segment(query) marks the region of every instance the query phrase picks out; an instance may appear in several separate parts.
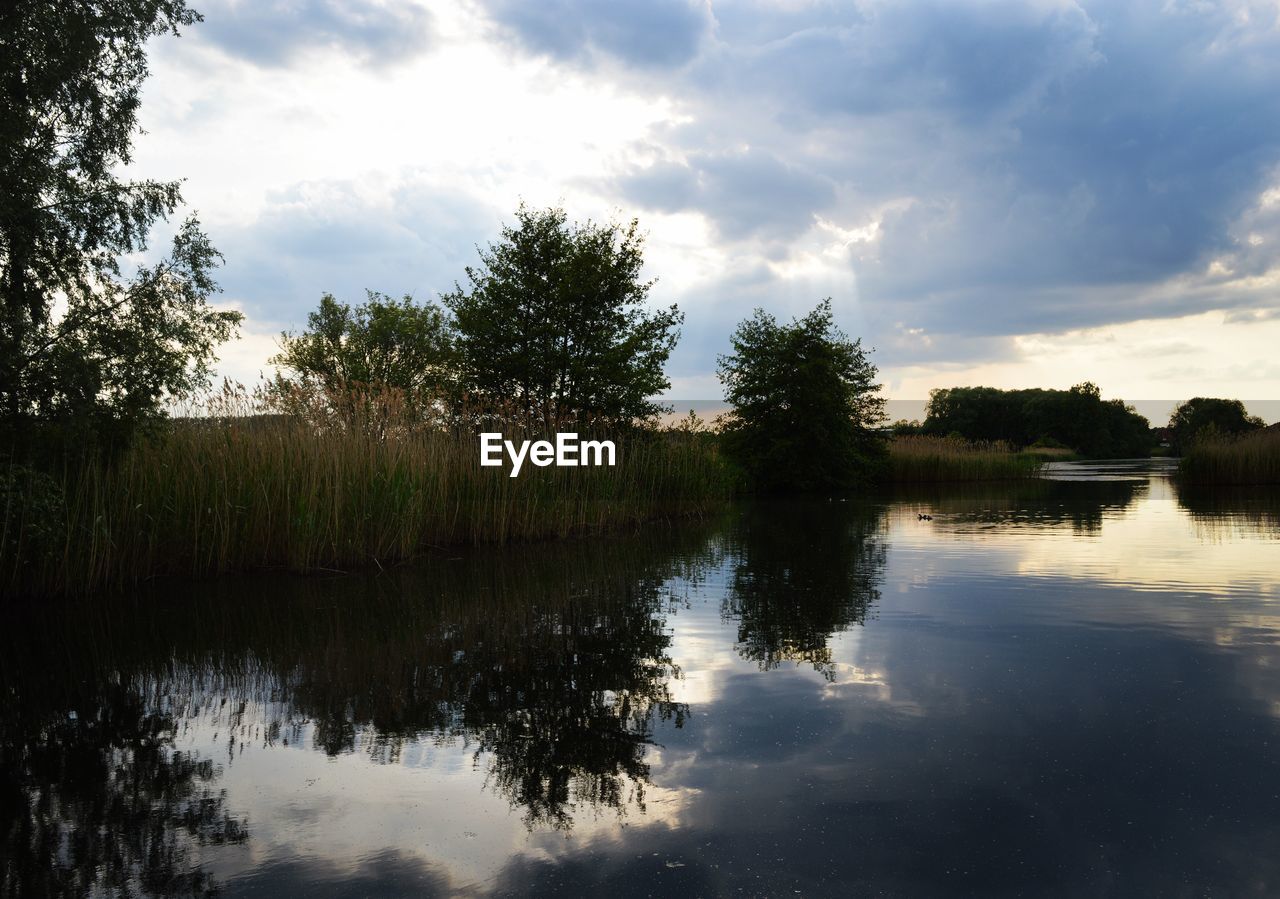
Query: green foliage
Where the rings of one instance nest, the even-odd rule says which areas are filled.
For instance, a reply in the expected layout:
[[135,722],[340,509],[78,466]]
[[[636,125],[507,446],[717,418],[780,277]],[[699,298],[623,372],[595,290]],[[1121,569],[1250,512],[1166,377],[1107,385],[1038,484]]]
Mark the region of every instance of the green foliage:
[[1181,404],[1172,412],[1169,423],[1170,442],[1176,453],[1185,453],[1197,442],[1237,436],[1262,428],[1265,424],[1260,418],[1248,416],[1242,401],[1217,398],[1196,397]]
[[158,413],[164,396],[182,396],[207,381],[214,347],[231,336],[241,316],[210,309],[205,300],[217,289],[209,274],[219,258],[192,217],[179,229],[169,258],[123,282],[119,257],[145,249],[150,225],[174,212],[181,200],[178,182],[122,181],[115,173],[130,162],[141,84],[147,74],[146,42],[191,24],[200,18],[180,0],[134,2],[71,2],[67,0],[17,0],[0,5],[0,232],[0,438],[4,449],[32,452],[31,435],[63,434],[65,441],[117,443]]
[[500,241],[481,253],[481,266],[466,268],[469,286],[442,297],[455,319],[460,383],[472,402],[517,404],[530,419],[549,421],[564,415],[620,422],[651,417],[665,409],[648,399],[670,386],[662,369],[677,339],[682,316],[675,306],[656,312],[646,311],[645,302],[652,283],[640,281],[643,239],[634,220],[628,226],[569,225],[564,209],[531,210],[522,205],[516,214],[517,226],[504,227]]
[[850,341],[835,325],[829,299],[803,318],[783,326],[761,309],[739,325],[732,338],[733,353],[719,358],[717,371],[732,409],[721,422],[725,454],[741,468],[750,487],[760,491],[848,488],[874,477],[885,456],[884,438],[875,430],[882,418],[885,401],[879,394],[875,368],[867,358],[859,340]]
[[443,391],[448,382],[452,343],[443,310],[430,303],[417,304],[408,296],[398,301],[368,290],[366,303],[354,308],[325,293],[317,311],[308,314],[308,328],[301,334],[284,333],[281,337],[281,352],[269,361],[290,373],[280,379],[287,384],[314,382],[328,390],[344,390],[358,385],[392,387],[412,396]]
[[932,390],[923,431],[931,435],[957,435],[969,440],[1006,441],[1019,446],[1050,440],[1061,446],[1068,446],[1087,457],[1110,458],[1147,455],[1151,447],[1149,422],[1121,400],[1102,400],[1099,388],[1089,381],[1065,390],[1036,389],[1008,390],[986,387],[963,387]]
[[0,470],[0,556],[22,560],[23,565],[28,566],[45,562],[62,547],[65,537],[65,504],[61,487],[52,477],[29,467],[11,463]]

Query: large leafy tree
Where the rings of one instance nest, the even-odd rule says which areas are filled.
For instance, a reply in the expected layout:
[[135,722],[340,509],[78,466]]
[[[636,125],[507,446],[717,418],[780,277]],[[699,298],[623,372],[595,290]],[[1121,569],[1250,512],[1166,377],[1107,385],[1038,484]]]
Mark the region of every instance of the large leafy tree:
[[353,307],[325,293],[317,310],[309,314],[307,328],[301,334],[284,333],[281,338],[281,352],[270,361],[288,372],[285,381],[314,382],[330,390],[342,390],[358,385],[393,388],[412,394],[439,392],[448,382],[451,338],[443,310],[430,303],[419,304],[407,296],[399,300],[368,290],[366,303]]
[[193,217],[178,229],[169,257],[124,279],[120,257],[143,250],[152,225],[181,205],[179,182],[123,180],[118,171],[130,162],[142,81],[147,76],[146,41],[199,20],[182,0],[8,0],[0,5],[0,434],[3,453],[46,425],[70,426],[77,436],[113,441],[160,412],[166,396],[183,395],[207,382],[215,347],[233,334],[240,315],[211,308],[206,301],[217,288],[210,274],[220,258]]
[[718,373],[732,408],[721,422],[724,451],[742,468],[751,486],[758,490],[847,488],[868,480],[885,454],[885,444],[877,428],[883,418],[884,399],[875,380],[877,372],[858,340],[850,340],[834,323],[830,300],[826,300],[805,317],[784,325],[762,310],[740,324],[731,338],[733,353],[719,357]]
[[513,402],[521,413],[548,423],[559,416],[625,421],[649,417],[664,409],[650,398],[670,385],[662,369],[677,339],[682,316],[675,306],[651,312],[645,305],[652,282],[641,281],[643,238],[634,219],[629,225],[570,224],[563,209],[534,210],[521,205],[515,226],[504,227],[500,241],[481,251],[481,265],[466,269],[469,286],[442,297],[454,315],[461,387],[482,404]]

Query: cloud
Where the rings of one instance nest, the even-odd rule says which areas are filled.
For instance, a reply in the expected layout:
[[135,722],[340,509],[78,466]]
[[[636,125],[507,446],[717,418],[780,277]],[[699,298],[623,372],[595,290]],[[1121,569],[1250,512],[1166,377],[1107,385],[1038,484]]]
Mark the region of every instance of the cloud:
[[1266,292],[1204,275],[1216,259],[1233,278],[1280,268],[1279,204],[1262,202],[1280,162],[1280,34],[1255,12],[1249,25],[1238,9],[1214,4],[1007,2],[727,3],[715,5],[713,31],[668,57],[632,53],[657,29],[661,14],[635,10],[615,22],[610,41],[586,38],[601,15],[595,3],[562,1],[555,8],[572,25],[558,45],[500,9],[493,14],[520,34],[522,43],[567,65],[598,70],[603,56],[644,76],[646,87],[679,99],[685,122],[656,130],[638,154],[649,164],[624,166],[604,187],[621,201],[660,212],[698,212],[722,243],[775,262],[798,252],[815,217],[874,235],[849,251],[859,304],[873,336],[887,336],[899,327],[945,336],[999,337],[1257,305]]
[[463,278],[465,266],[476,261],[475,247],[494,238],[501,218],[470,197],[413,175],[395,181],[366,183],[350,180],[303,182],[274,193],[260,216],[242,228],[221,228],[213,237],[227,259],[218,277],[227,299],[238,303],[258,322],[270,321],[281,327],[297,327],[317,304],[322,293],[330,292],[344,300],[363,300],[365,288],[396,295],[410,294],[421,300],[433,299]]
[[617,187],[629,200],[639,205],[668,212],[697,209],[713,221],[720,235],[732,241],[752,236],[794,238],[812,226],[816,214],[830,207],[836,197],[833,186],[825,177],[796,168],[768,153],[748,150],[740,153],[695,153],[684,163],[665,162],[622,176]]
[[432,45],[432,16],[426,8],[411,4],[386,4],[368,0],[209,0],[199,6],[205,21],[191,30],[197,40],[209,42],[226,53],[264,67],[285,67],[303,53],[337,52],[377,66],[397,62],[422,53]]
[[643,4],[619,3],[608,0],[551,0],[531,4],[520,0],[491,0],[486,8],[503,34],[527,51],[590,66],[603,59],[611,58],[642,68],[679,66],[692,59],[710,30],[712,21],[706,4],[689,0],[652,0]]

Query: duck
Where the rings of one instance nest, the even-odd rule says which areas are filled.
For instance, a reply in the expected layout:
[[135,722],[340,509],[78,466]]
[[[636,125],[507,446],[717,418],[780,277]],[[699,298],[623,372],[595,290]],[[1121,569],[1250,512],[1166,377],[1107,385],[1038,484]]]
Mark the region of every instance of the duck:
[[931,521],[934,519],[931,515],[923,513],[918,513],[917,517],[919,521]]

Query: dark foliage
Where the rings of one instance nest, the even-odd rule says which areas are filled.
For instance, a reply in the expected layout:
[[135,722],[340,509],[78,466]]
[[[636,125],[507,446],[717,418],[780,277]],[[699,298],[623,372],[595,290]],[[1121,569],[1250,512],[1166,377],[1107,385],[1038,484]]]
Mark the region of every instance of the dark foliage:
[[61,435],[66,446],[119,442],[158,413],[165,395],[183,395],[207,382],[214,348],[233,334],[240,314],[212,310],[205,301],[217,288],[209,274],[220,258],[192,217],[177,232],[170,257],[123,280],[119,257],[144,249],[151,224],[170,215],[182,202],[178,182],[123,181],[115,173],[130,162],[148,41],[199,20],[182,0],[72,2],[68,0],[11,0],[0,5],[0,436],[5,450],[33,451],[32,434]]
[[481,266],[467,268],[468,290],[461,287],[442,298],[455,316],[460,384],[474,402],[515,403],[528,416],[550,421],[561,415],[619,421],[646,418],[665,410],[649,398],[670,386],[662,369],[677,339],[682,316],[675,306],[653,313],[644,307],[652,282],[640,281],[643,239],[634,220],[628,226],[569,225],[564,209],[533,210],[520,206],[515,227],[504,227],[500,241],[481,253]]
[[850,488],[875,476],[886,455],[885,441],[876,429],[883,416],[884,400],[875,381],[876,372],[858,340],[851,341],[834,324],[829,299],[803,318],[782,326],[762,309],[740,324],[732,337],[733,353],[720,357],[718,372],[733,410],[722,420],[723,450],[742,470],[751,488],[764,491]]
[[1086,382],[1065,390],[1030,389],[1008,390],[986,387],[963,387],[931,390],[927,417],[923,427],[925,433],[935,435],[957,434],[971,440],[1007,441],[1020,447],[1036,443],[1070,447],[1083,455],[1098,458],[1115,458],[1147,455],[1153,445],[1149,422],[1121,400],[1103,400],[1096,385]]
[[1182,453],[1197,441],[1236,436],[1260,429],[1265,425],[1262,419],[1248,415],[1241,401],[1228,399],[1196,397],[1180,404],[1171,415],[1168,425],[1171,445],[1175,452]]

